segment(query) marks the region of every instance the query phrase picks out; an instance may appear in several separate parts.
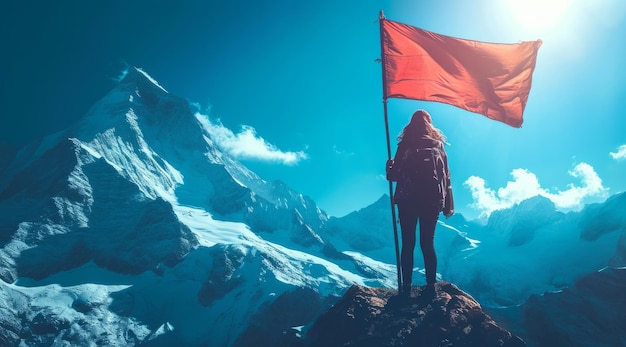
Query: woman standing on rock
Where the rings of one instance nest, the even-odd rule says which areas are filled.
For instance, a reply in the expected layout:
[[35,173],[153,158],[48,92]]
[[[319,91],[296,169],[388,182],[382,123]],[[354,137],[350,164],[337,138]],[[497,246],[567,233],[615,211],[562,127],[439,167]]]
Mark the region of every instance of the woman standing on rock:
[[413,115],[410,121],[404,128],[397,138],[398,142],[397,151],[393,160],[388,160],[386,167],[387,179],[397,183],[393,201],[398,207],[398,213],[402,237],[401,259],[402,293],[408,295],[411,290],[414,259],[414,250],[416,242],[416,228],[419,220],[420,234],[420,245],[424,260],[427,285],[433,286],[436,281],[437,260],[434,247],[434,234],[439,214],[443,211],[446,217],[450,217],[454,212],[453,200],[447,156],[444,148],[445,138],[441,132],[433,126],[430,114],[424,110],[418,110]]

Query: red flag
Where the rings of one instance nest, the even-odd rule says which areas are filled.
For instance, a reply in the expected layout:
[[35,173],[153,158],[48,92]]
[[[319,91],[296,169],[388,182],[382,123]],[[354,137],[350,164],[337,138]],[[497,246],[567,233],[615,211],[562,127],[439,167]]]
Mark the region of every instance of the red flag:
[[384,19],[381,14],[381,40],[383,59],[383,80],[384,98],[402,98],[440,102],[449,104],[519,128],[523,121],[523,113],[531,87],[532,75],[536,62],[537,52],[542,43],[542,40],[522,42],[514,44],[490,43],[461,39],[437,34],[404,24]]

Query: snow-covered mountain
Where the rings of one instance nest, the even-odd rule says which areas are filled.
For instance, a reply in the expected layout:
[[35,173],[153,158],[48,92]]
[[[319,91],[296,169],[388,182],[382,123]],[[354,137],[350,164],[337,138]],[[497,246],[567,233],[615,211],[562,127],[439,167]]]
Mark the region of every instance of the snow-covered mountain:
[[618,245],[626,236],[626,220],[624,216],[626,209],[626,193],[611,197],[602,204],[589,205],[579,212],[562,213],[555,210],[554,204],[544,197],[533,197],[508,210],[496,211],[490,217],[486,226],[467,228],[467,236],[480,241],[479,246],[464,252],[454,254],[447,269],[442,269],[444,278],[457,284],[474,295],[483,305],[496,306],[511,306],[523,303],[530,295],[562,290],[573,285],[583,277],[607,267],[626,267],[624,248]]
[[[308,197],[294,191],[282,182],[265,180],[220,150],[203,124],[205,120],[187,100],[171,94],[140,69],[130,69],[123,80],[89,110],[85,117],[69,129],[48,136],[0,161],[0,345],[14,346],[65,345],[229,346],[280,345],[283,337],[294,335],[334,303],[351,285],[396,288],[395,255],[388,196],[342,218],[330,218]],[[439,222],[435,240],[441,278],[468,292],[482,304],[495,307],[519,305],[529,297],[573,285],[577,280],[606,266],[622,267],[626,261],[626,195],[622,194],[577,213],[561,214],[545,198],[532,198],[508,210],[494,212],[485,226],[458,216]],[[422,270],[421,256],[416,255],[416,266]]]
[[[256,323],[254,317],[265,314],[279,298],[299,293],[293,308],[298,312],[274,328],[279,330],[305,324],[332,298],[353,284],[393,287],[393,267],[361,256],[355,257],[340,252],[318,232],[329,218],[311,199],[290,189],[280,181],[268,182],[220,151],[202,124],[202,118],[187,101],[169,93],[142,70],[132,68],[118,86],[95,104],[81,121],[69,129],[47,137],[20,150],[5,167],[0,177],[0,295],[6,323],[0,325],[14,341],[22,340],[26,345],[55,344],[89,345],[94,344],[128,345],[147,341],[176,340],[188,345],[237,345],[239,336],[248,336]],[[46,325],[45,334],[36,329]]]

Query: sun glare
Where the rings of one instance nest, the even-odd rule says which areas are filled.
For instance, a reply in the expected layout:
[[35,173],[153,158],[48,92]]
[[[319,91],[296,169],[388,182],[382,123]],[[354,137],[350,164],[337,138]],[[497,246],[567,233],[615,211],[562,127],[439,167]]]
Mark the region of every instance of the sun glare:
[[526,35],[542,36],[563,27],[573,4],[570,0],[507,0],[503,2],[505,5],[505,11],[513,21],[517,28],[523,29]]

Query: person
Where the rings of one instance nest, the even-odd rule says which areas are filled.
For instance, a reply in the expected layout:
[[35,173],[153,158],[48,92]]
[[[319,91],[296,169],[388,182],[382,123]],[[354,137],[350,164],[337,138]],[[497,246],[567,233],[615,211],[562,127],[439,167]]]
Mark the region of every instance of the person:
[[[393,202],[397,206],[401,233],[402,246],[401,251],[401,292],[409,296],[411,290],[414,259],[414,250],[416,242],[416,228],[419,220],[420,246],[424,260],[425,271],[427,286],[433,288],[436,281],[437,258],[434,247],[434,234],[439,215],[442,210],[447,219],[454,213],[454,207],[447,155],[444,148],[445,138],[441,131],[433,126],[430,114],[424,110],[418,110],[412,116],[410,121],[403,129],[397,138],[398,142],[396,153],[393,160],[389,159],[386,164],[386,171],[388,180],[397,182]],[[422,161],[430,165],[431,169],[415,162],[419,156],[415,153],[424,153]],[[433,185],[432,179],[436,175],[435,188],[429,188],[428,184]],[[431,161],[439,161],[439,170]]]

